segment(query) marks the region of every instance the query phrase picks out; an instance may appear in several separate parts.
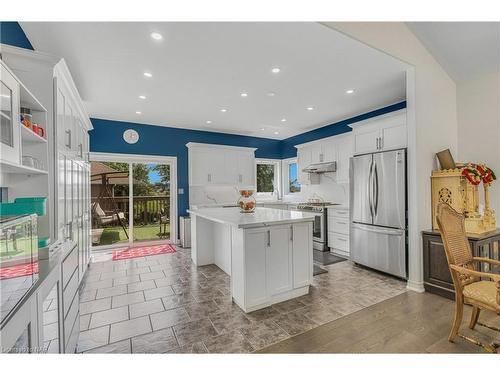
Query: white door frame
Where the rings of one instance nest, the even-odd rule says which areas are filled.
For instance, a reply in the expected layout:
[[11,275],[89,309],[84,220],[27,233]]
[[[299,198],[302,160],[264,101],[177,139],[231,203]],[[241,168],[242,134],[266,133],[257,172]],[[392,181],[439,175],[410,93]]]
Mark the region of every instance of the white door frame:
[[[166,164],[170,165],[170,242],[176,244],[178,243],[177,229],[178,225],[178,214],[177,179],[177,157],[165,156],[143,155],[133,154],[111,153],[91,152],[89,155],[89,161],[106,161],[113,162],[136,163],[151,163]],[[133,215],[129,215],[129,223],[130,235],[128,245],[132,244],[133,238]],[[99,249],[107,249],[121,247],[125,245],[123,244],[115,244],[107,246],[99,246]],[[129,199],[129,213],[132,212],[133,201]],[[132,181],[133,177],[129,173],[129,186],[132,186]],[[149,244],[153,244],[156,242],[164,242],[162,241],[153,241]]]

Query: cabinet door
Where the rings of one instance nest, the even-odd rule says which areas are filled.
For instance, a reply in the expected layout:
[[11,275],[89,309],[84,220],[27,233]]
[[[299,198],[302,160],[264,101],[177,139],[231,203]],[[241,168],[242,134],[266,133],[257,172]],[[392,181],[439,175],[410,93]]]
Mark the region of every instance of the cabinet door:
[[66,117],[65,113],[66,105],[66,97],[64,92],[61,87],[57,83],[57,79],[55,79],[56,101],[56,124],[55,128],[56,132],[58,149],[62,150],[67,148],[68,138],[66,131],[66,127],[65,123]]
[[312,223],[298,223],[292,225],[292,253],[293,275],[293,287],[297,288],[306,286],[310,284],[312,280],[313,270],[312,227]]
[[[238,166],[238,158],[239,156],[237,152],[219,150],[221,151],[213,151],[223,155],[223,167],[222,174],[217,167],[216,170],[216,180],[220,183],[228,184],[233,185],[240,185],[240,180],[239,176],[241,176]],[[221,173],[221,175],[218,174]]]
[[322,144],[318,143],[319,144],[314,144],[311,146],[311,163],[313,163],[314,164],[323,162],[324,158],[324,156]]
[[304,168],[311,164],[311,150],[309,147],[306,147],[298,149],[297,153],[298,167],[298,180],[301,184],[308,185],[310,184],[310,178],[309,173],[303,171]]
[[337,155],[336,159],[337,163],[336,182],[339,183],[349,183],[349,169],[350,159],[353,155],[353,151],[352,136],[347,136],[343,137],[337,141]]
[[238,175],[237,177],[238,185],[246,187],[255,187],[255,158],[253,154],[246,152],[240,152],[238,156]]
[[381,137],[381,143],[382,141],[381,148],[384,150],[392,150],[400,148],[405,148],[407,145],[407,129],[406,125],[399,125],[397,126],[385,127],[380,131],[382,132]]
[[250,307],[263,304],[268,301],[267,286],[267,278],[266,267],[261,266],[266,264],[267,253],[268,235],[267,230],[259,229],[247,230],[245,234],[245,286],[246,290],[245,301],[246,306]]
[[354,142],[355,154],[362,154],[367,153],[374,152],[378,151],[377,146],[377,139],[380,135],[380,131],[378,127],[369,131],[362,131],[354,133]]
[[190,152],[189,156],[191,159],[189,162],[190,166],[191,180],[191,185],[207,185],[210,181],[210,153],[206,150],[195,149]]
[[[226,172],[226,158],[223,152],[216,150],[211,150],[209,154],[210,154],[209,177],[209,183],[218,185],[221,184],[226,184],[228,180],[235,182],[236,180],[236,175],[235,170],[238,165],[234,162],[229,164],[232,171],[229,173]],[[232,178],[228,175],[231,173]]]
[[72,160],[66,156],[65,161],[65,169],[64,171],[65,175],[64,179],[65,183],[65,194],[64,198],[65,202],[65,237],[70,239],[72,235],[72,231],[73,209],[73,189],[72,185],[73,181],[73,171]]
[[332,162],[337,161],[337,154],[338,142],[334,140],[328,140],[330,141],[325,141],[322,145],[322,158],[323,162]]
[[268,292],[269,296],[276,295],[288,291],[292,289],[292,265],[291,226],[274,226],[267,230],[268,239],[266,269],[267,269],[268,287]]
[[0,65],[0,159],[17,164],[21,164],[21,154],[20,127],[24,125],[20,125],[20,89],[19,84],[12,74],[2,65]]
[[64,146],[67,152],[75,151],[75,131],[73,109],[69,101],[66,96],[65,102],[64,119]]

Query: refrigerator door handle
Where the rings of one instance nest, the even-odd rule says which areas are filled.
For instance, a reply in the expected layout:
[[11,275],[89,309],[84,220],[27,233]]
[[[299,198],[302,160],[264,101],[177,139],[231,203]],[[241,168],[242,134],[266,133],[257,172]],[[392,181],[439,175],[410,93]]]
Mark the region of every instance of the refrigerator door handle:
[[369,232],[386,234],[387,235],[391,235],[400,236],[405,233],[405,229],[399,229],[387,228],[377,227],[355,223],[352,223],[353,228],[354,228]]
[[374,216],[377,216],[378,210],[379,192],[378,173],[377,165],[374,161],[374,174],[373,178],[374,182]]
[[373,204],[373,159],[370,164],[369,174],[368,179],[368,201],[371,215],[373,220],[374,215]]

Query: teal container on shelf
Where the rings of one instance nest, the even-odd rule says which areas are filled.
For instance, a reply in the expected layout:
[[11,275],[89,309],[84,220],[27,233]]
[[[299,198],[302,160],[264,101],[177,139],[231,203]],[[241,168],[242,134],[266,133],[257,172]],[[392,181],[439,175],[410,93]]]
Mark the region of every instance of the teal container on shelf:
[[37,214],[38,216],[42,216],[46,215],[46,197],[26,197],[22,198],[17,198],[11,203],[0,203],[0,216],[16,215]]

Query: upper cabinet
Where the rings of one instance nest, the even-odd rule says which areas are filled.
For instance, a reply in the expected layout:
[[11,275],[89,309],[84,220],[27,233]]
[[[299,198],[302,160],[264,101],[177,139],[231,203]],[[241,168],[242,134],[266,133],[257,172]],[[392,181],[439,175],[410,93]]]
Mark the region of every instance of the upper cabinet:
[[391,150],[407,147],[406,110],[402,110],[386,115],[377,117],[353,124],[349,125],[353,130],[354,148],[354,155]]
[[19,113],[20,103],[19,99],[20,91],[20,87],[19,83],[6,67],[1,62],[0,67],[0,158],[5,161],[15,163],[20,163],[21,154],[20,149],[20,128]]
[[295,146],[297,149],[298,169],[299,167],[298,178],[299,182],[304,185],[316,184],[320,183],[321,178],[319,174],[314,174],[302,171],[311,164],[332,162],[336,162],[338,171],[329,173],[335,182],[340,183],[347,183],[349,179],[349,160],[353,153],[352,133],[348,133],[322,139],[308,143]]
[[186,145],[188,147],[189,169],[189,186],[223,185],[243,187],[255,187],[255,149],[253,148],[194,143],[191,142]]

